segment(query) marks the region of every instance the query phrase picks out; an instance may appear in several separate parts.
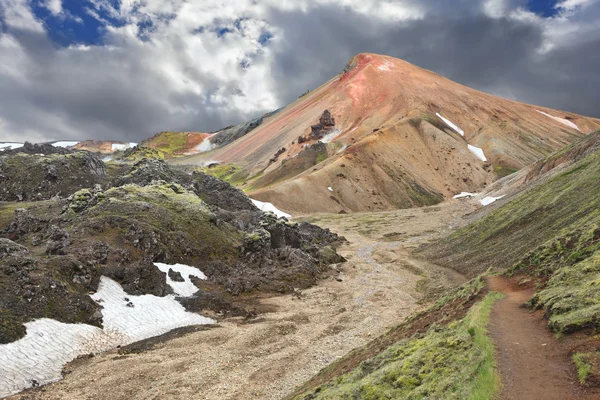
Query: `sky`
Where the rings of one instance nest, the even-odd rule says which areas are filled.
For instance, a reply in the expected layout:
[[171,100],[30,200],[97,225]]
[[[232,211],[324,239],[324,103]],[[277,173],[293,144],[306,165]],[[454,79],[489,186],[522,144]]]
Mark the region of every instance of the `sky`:
[[353,56],[366,51],[398,57],[473,88],[515,100],[600,117],[600,0],[220,0],[0,0],[0,141],[33,141],[97,139],[139,141],[163,130],[208,132],[250,119],[294,101],[300,94],[315,88],[339,73]]

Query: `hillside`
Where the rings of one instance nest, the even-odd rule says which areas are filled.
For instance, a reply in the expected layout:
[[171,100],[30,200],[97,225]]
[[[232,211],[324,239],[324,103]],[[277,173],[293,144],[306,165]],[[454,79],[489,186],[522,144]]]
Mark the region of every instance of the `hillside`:
[[192,325],[213,324],[217,321],[204,315],[236,315],[251,318],[257,313],[245,304],[236,304],[241,295],[247,303],[254,297],[272,293],[287,293],[312,286],[327,273],[329,265],[343,260],[334,249],[343,239],[328,231],[307,223],[293,223],[261,211],[239,190],[213,177],[194,170],[173,168],[161,160],[143,160],[133,164],[106,164],[94,154],[46,145],[26,145],[21,149],[7,150],[0,155],[0,176],[3,182],[0,198],[0,375],[0,397],[60,379],[63,366],[78,356],[105,351]]
[[458,193],[479,191],[497,179],[525,166],[561,148],[588,133],[600,128],[599,120],[504,99],[476,91],[398,59],[372,54],[360,54],[350,61],[342,73],[283,109],[250,132],[227,145],[177,162],[203,165],[209,162],[233,165],[238,171],[235,180],[256,199],[270,202],[293,215],[315,212],[385,210],[435,204]]
[[[431,398],[459,398],[596,399],[600,394],[600,356],[597,351],[600,343],[596,334],[600,329],[600,291],[598,283],[600,276],[600,196],[596,187],[600,177],[600,131],[589,136],[529,167],[526,176],[535,180],[492,210],[471,215],[473,222],[442,239],[425,246],[419,253],[432,261],[452,268],[474,279],[459,290],[440,299],[424,312],[415,314],[385,334],[328,366],[287,398],[302,399],[401,398],[409,399]],[[490,268],[500,275],[483,274]]]

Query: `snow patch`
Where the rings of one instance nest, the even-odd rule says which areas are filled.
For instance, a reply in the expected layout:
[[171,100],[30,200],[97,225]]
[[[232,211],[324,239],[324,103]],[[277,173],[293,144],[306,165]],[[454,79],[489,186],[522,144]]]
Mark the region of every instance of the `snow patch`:
[[341,129],[337,128],[336,128],[319,140],[324,143],[328,143],[335,139],[335,138],[341,134]]
[[436,117],[437,116],[445,123],[451,128],[462,136],[464,136],[464,131],[456,125],[449,120],[444,117],[439,113],[436,113]]
[[330,192],[334,192],[333,188],[331,186],[327,188]]
[[102,276],[98,291],[89,297],[103,306],[102,310],[104,331],[108,334],[122,336],[125,344],[164,334],[174,329],[186,326],[212,324],[214,320],[192,313],[187,312],[183,306],[175,300],[175,296],[158,297],[153,295],[144,295],[136,296],[128,295],[122,288],[120,284],[109,278]]
[[484,154],[483,150],[481,148],[470,145],[468,145],[468,149],[477,157],[482,161],[486,163],[487,159]]
[[138,143],[131,142],[129,143],[124,143],[126,144],[118,143],[114,143],[111,145],[111,149],[113,152],[116,151],[123,151],[127,149],[132,148],[138,145]]
[[278,209],[271,203],[258,201],[259,200],[250,199],[254,204],[256,207],[265,212],[271,212],[275,214],[278,218],[284,217],[289,218],[292,216]]
[[553,116],[547,113],[543,112],[539,110],[536,110],[537,112],[542,114],[548,117],[553,119],[558,122],[564,125],[568,126],[581,132],[581,131],[577,125],[571,121],[567,119],[565,119],[558,117]]
[[389,71],[391,70],[390,65],[391,67],[391,63],[386,60],[383,64],[378,66],[378,70],[383,71]]
[[[163,263],[153,263],[158,269],[167,274],[166,279],[167,283],[178,296],[189,297],[193,295],[199,290],[193,283],[189,277],[194,276],[203,280],[206,280],[206,276],[197,268],[181,264],[168,265]],[[174,270],[175,272],[179,272],[184,280],[183,282],[174,281],[170,278],[168,273],[170,269]]]
[[466,192],[461,192],[461,193],[454,196],[452,197],[455,199],[468,198],[476,196],[478,194]]
[[504,195],[497,197],[485,197],[484,199],[480,200],[480,203],[484,206],[490,205],[491,204],[496,201],[506,196]]
[[200,144],[196,146],[195,150],[201,153],[210,151],[216,148],[217,146],[210,141],[210,138],[205,138]]
[[61,373],[64,365],[82,354],[99,352],[107,350],[114,346],[113,338],[105,334],[100,328],[83,324],[66,324],[50,319],[40,319],[25,324],[27,332],[25,337],[17,341],[0,346],[0,398],[13,394],[37,384],[45,384],[57,381],[62,377]]
[[[102,276],[96,293],[90,296],[93,300],[102,305],[103,323],[104,329],[84,324],[66,324],[50,319],[40,319],[26,323],[27,335],[20,340],[0,346],[0,397],[8,396],[30,387],[54,382],[60,379],[64,365],[82,354],[97,353],[166,333],[177,328],[194,325],[214,324],[214,320],[189,312],[171,295],[164,297],[149,295],[133,296],[126,293],[118,283],[109,278]],[[197,270],[193,273],[203,274]]]
[[112,161],[113,159],[113,157],[111,156],[107,156],[101,159],[103,160],[101,161],[105,162]]
[[72,147],[80,143],[79,141],[60,141],[52,143],[52,146],[57,147],[67,148],[68,147]]
[[10,142],[0,142],[0,151],[15,149],[23,147],[24,143]]

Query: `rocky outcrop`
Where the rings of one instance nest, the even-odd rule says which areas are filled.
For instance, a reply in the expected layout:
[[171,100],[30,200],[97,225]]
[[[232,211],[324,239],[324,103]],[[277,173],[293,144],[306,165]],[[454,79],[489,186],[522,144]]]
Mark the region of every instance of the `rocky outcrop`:
[[50,199],[55,196],[66,197],[78,189],[90,187],[102,182],[106,175],[105,164],[93,154],[85,152],[73,152],[47,145],[34,145],[44,149],[49,146],[53,149],[57,149],[59,153],[52,153],[41,155],[22,152],[0,155],[0,201],[30,201]]
[[23,146],[15,149],[10,150],[6,150],[1,153],[3,156],[19,154],[19,153],[33,155],[37,155],[68,154],[73,153],[73,151],[64,147],[56,146],[47,143],[35,144],[29,142],[25,142]]
[[311,126],[310,139],[314,140],[318,140],[323,138],[326,134],[331,132],[335,127],[335,120],[329,111],[330,110],[325,110],[319,119],[319,123]]
[[[0,306],[2,321],[0,325],[0,343],[16,340],[24,334],[23,323],[36,318],[47,317],[66,322],[102,323],[97,305],[87,295],[95,291],[102,275],[117,281],[131,295],[151,294],[162,297],[173,292],[166,282],[166,275],[154,266],[154,262],[192,265],[201,269],[208,278],[207,282],[197,282],[202,292],[187,306],[199,309],[206,307],[225,308],[231,296],[252,291],[287,292],[313,285],[330,264],[342,261],[333,248],[341,239],[331,232],[306,223],[296,224],[257,209],[243,192],[209,175],[173,167],[160,160],[143,160],[131,166],[119,167],[117,176],[104,183],[104,189],[99,185],[91,185],[72,192],[65,199],[54,198],[40,206],[31,205],[27,208],[17,208],[10,223],[0,226]],[[178,281],[177,274],[169,272],[169,278]],[[96,174],[87,170],[89,180]],[[66,156],[78,157],[78,152]]]

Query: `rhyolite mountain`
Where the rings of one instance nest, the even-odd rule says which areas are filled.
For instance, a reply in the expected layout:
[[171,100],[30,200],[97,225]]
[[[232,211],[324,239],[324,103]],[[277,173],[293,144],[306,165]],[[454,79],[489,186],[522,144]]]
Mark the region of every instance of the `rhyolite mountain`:
[[270,202],[290,213],[382,210],[435,204],[458,193],[479,191],[497,179],[524,167],[600,127],[600,120],[505,99],[474,90],[401,60],[374,54],[360,54],[351,60],[341,73],[275,114],[267,116],[261,124],[229,143],[217,144],[218,135],[209,139],[217,149],[174,161],[183,164],[221,163],[235,167],[236,173],[230,178],[257,199]]

